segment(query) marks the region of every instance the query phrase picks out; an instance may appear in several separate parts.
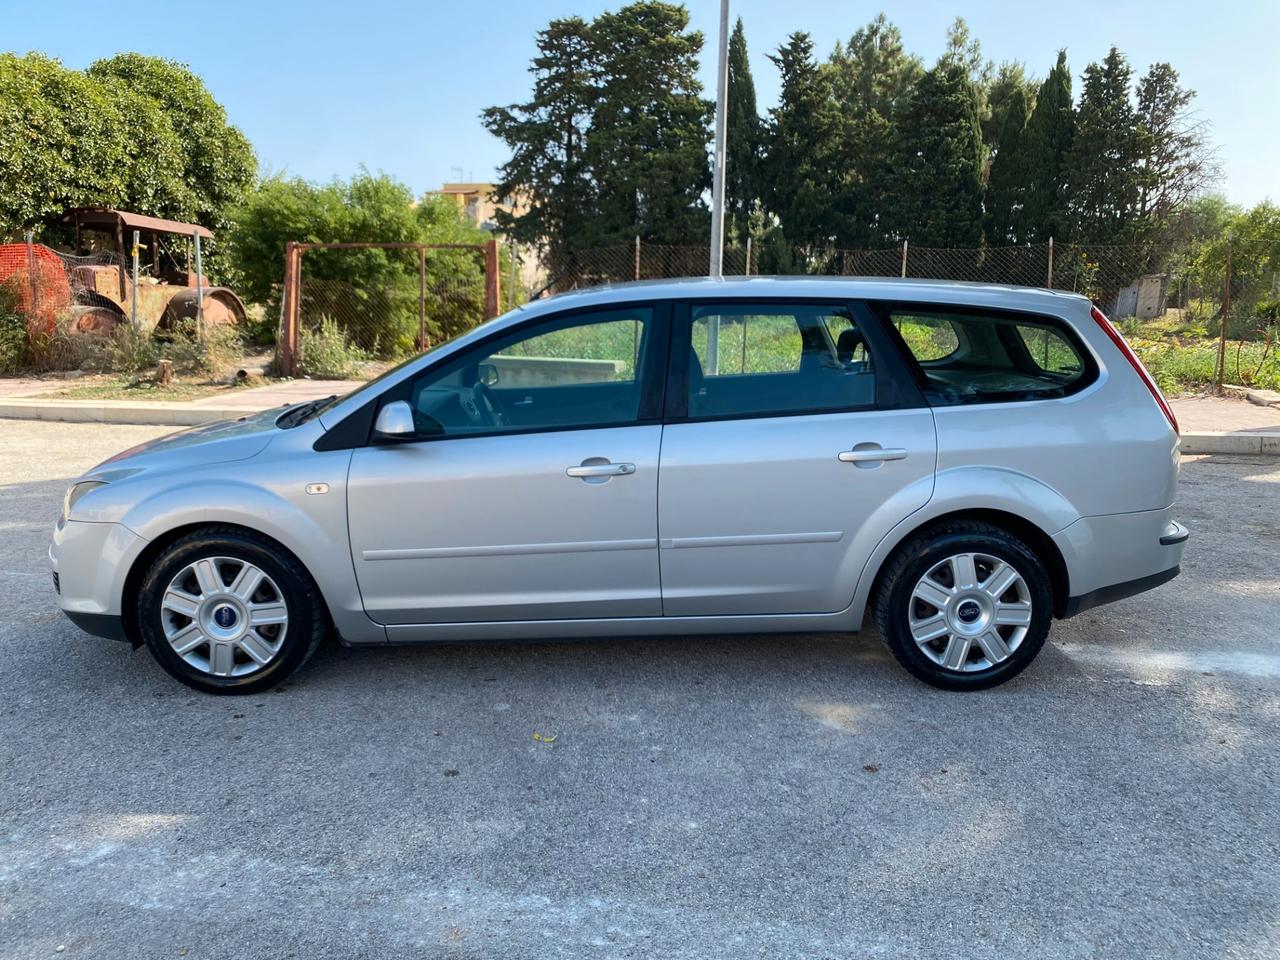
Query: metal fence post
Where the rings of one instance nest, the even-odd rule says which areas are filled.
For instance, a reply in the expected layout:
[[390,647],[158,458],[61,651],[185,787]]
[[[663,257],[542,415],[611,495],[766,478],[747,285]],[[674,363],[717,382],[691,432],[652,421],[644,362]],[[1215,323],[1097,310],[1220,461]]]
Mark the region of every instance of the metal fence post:
[[500,270],[497,238],[491,237],[485,245],[485,296],[484,313],[485,319],[491,319],[499,315],[500,293]]
[[901,263],[901,277],[904,278],[907,276],[908,247],[908,240],[904,239],[902,246]]
[[418,247],[419,269],[419,302],[418,306],[419,324],[418,349],[422,351],[426,350],[430,344],[426,324],[426,245],[421,243]]
[[38,287],[33,239],[34,231],[29,228],[25,233],[25,242],[27,250],[28,272],[28,279],[30,290],[30,303],[29,318],[33,319],[38,316]]
[[752,276],[752,237],[748,234],[746,241],[746,257],[745,276]]
[[509,241],[510,276],[509,281],[508,309],[514,309],[518,304],[517,290],[518,278],[518,264],[517,245],[515,240],[512,236]]
[[1228,230],[1224,289],[1216,377],[1216,384],[1219,394],[1223,385],[1225,373],[1225,352],[1228,333],[1228,321],[1230,305],[1233,243],[1233,236],[1232,231]]
[[140,230],[134,230],[132,240],[132,286],[131,309],[131,326],[136,330],[138,326],[138,299]]
[[634,245],[634,274],[633,279],[637,281],[641,280],[641,239],[639,235],[636,235]]
[[285,268],[282,295],[281,329],[278,341],[279,364],[281,374],[288,377],[294,377],[297,373],[297,342],[298,326],[297,319],[298,303],[297,278],[300,262],[296,241],[287,241],[285,249]]
[[1048,288],[1052,290],[1054,283],[1054,241],[1052,235],[1048,241],[1048,260],[1047,283]]
[[198,231],[193,233],[194,241],[194,253],[197,297],[196,304],[197,338],[200,342],[204,342],[205,337],[204,328],[204,316],[203,312],[204,302],[201,238]]

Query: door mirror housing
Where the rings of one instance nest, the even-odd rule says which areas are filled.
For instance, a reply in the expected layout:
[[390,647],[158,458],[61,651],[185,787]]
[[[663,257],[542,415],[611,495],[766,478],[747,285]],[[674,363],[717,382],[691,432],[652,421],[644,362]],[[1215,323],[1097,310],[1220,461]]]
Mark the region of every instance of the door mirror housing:
[[493,386],[498,384],[500,378],[498,369],[495,363],[480,363],[478,369],[478,381],[486,386]]
[[374,427],[374,436],[376,440],[384,442],[396,442],[416,439],[417,433],[412,409],[408,402],[399,399],[386,404],[379,412]]

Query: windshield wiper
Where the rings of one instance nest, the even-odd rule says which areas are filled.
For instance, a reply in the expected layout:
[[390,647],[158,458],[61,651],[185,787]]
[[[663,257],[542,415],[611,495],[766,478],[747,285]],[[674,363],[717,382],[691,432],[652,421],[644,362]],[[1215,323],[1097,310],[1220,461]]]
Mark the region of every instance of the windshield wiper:
[[305,401],[286,409],[276,420],[276,425],[281,428],[288,429],[296,426],[306,421],[337,400],[337,394],[309,401]]

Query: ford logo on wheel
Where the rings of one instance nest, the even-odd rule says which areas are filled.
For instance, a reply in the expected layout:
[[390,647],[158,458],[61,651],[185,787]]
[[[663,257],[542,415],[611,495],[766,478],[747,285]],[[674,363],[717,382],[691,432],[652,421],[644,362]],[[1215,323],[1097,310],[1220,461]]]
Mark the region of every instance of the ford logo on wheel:
[[228,605],[224,605],[217,608],[213,614],[213,619],[216,625],[223,629],[229,629],[235,626],[238,620],[238,615],[234,608]]

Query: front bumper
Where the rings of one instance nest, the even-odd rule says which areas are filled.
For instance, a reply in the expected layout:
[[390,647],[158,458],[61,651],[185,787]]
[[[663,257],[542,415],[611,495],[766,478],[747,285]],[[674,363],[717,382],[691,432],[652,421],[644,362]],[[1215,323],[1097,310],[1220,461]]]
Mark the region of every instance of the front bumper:
[[1053,537],[1068,567],[1069,595],[1061,616],[1069,617],[1088,609],[1138,594],[1167,582],[1178,575],[1185,545],[1189,537],[1187,528],[1173,519],[1171,507],[1161,510],[1081,518]]
[[122,623],[122,605],[125,578],[147,541],[122,524],[67,520],[55,529],[49,552],[49,560],[60,607],[76,625],[95,635],[125,640]]

